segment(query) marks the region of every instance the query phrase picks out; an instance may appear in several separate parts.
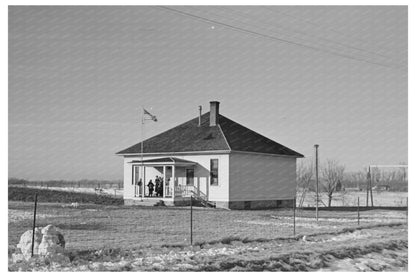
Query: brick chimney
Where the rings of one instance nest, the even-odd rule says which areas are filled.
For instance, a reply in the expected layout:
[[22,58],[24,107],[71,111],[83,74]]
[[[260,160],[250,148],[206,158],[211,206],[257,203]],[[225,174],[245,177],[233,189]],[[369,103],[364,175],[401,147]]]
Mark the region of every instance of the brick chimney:
[[218,124],[219,110],[219,104],[221,104],[217,101],[211,101],[210,104],[210,125],[208,126],[216,126]]

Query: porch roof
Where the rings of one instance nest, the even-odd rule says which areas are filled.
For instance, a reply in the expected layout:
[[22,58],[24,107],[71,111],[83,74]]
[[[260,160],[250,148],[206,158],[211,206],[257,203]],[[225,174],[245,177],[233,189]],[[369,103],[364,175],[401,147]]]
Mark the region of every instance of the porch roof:
[[187,160],[173,157],[167,157],[163,158],[159,158],[146,160],[140,161],[142,160],[134,160],[129,163],[143,163],[144,166],[148,165],[151,166],[164,165],[168,165],[187,166],[195,165],[198,163],[191,161]]

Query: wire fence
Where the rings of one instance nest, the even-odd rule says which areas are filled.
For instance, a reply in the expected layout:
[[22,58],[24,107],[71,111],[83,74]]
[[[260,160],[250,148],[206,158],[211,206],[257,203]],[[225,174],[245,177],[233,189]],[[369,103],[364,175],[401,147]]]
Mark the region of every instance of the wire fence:
[[[184,207],[122,206],[114,206],[90,204],[64,204],[39,202],[37,206],[36,215],[36,227],[44,227],[50,224],[59,228],[64,236],[67,250],[79,251],[84,250],[96,250],[106,248],[127,248],[150,247],[196,245],[207,243],[226,243],[230,241],[247,241],[306,236],[315,234],[336,232],[345,228],[369,228],[382,224],[407,224],[407,208],[387,209],[367,209],[361,205],[354,208],[329,210],[320,208],[319,219],[315,219],[315,210],[311,208],[300,209],[294,208],[263,210],[225,210],[192,206]],[[17,245],[21,236],[24,232],[33,228],[34,202],[9,202],[9,249]]]
[[[399,207],[403,208],[407,206],[408,193],[407,192],[375,190],[372,193],[372,197],[364,191],[342,191],[333,193],[331,201],[331,207],[357,207],[357,199],[360,198],[360,206],[375,207]],[[316,193],[312,191],[302,191],[297,193],[298,207],[308,208],[309,207],[316,207]],[[327,194],[321,191],[318,195],[318,199],[319,207],[329,207],[329,198]]]

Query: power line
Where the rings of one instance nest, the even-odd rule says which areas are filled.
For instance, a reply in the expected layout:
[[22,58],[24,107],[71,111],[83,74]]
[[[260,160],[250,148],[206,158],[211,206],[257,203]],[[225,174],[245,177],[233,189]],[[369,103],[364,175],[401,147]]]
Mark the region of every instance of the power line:
[[[393,60],[394,59],[388,56],[384,55],[383,55],[373,51],[368,50],[358,47],[327,38],[323,36],[321,36],[314,34],[309,34],[306,32],[289,27],[281,25],[279,26],[283,26],[279,28],[283,28],[291,30],[296,33],[297,33],[314,38],[325,41],[342,46],[343,47],[351,49],[354,51],[364,52],[370,54],[374,55],[391,60]],[[248,13],[244,13],[235,9],[229,8],[227,7],[228,10],[231,10],[240,15],[245,16],[249,15]],[[286,15],[285,13],[281,13],[281,12],[268,9],[267,10],[267,11],[275,13],[280,13],[284,15]],[[265,24],[270,24],[270,22],[265,21],[261,19],[256,19],[257,21],[267,23]],[[365,53],[359,55],[366,57]],[[367,56],[367,58],[372,58],[371,56]],[[304,22],[308,22],[310,21],[306,21]],[[264,7],[259,7],[262,8]]]
[[406,71],[399,67],[395,67],[380,63],[374,62],[369,61],[364,59],[360,59],[352,56],[335,52],[304,44],[289,40],[284,39],[254,31],[243,28],[208,18],[179,10],[172,8],[164,6],[157,6],[156,8],[167,10],[174,13],[189,17],[207,23],[211,23],[223,26],[242,33],[254,35],[273,40],[295,45],[304,48],[310,49],[321,52],[326,53],[345,58],[363,62],[370,64],[377,65],[388,68],[395,69],[402,71]]
[[[267,9],[267,11],[283,15],[287,17],[288,17],[299,20],[314,26],[325,29],[331,32],[347,38],[351,38],[351,36],[337,30],[321,24],[316,23],[310,20],[307,20],[303,18],[295,16],[294,15],[272,9]],[[391,58],[391,57],[381,54],[378,53],[381,51],[372,51],[357,47],[350,45],[348,46],[350,47],[359,50],[374,54],[383,57],[392,59]],[[368,41],[358,38],[356,39],[360,41],[368,44]]]
[[[235,30],[243,33],[247,33],[252,34],[270,39],[277,40],[281,42],[284,42],[296,45],[302,47],[311,49],[317,51],[327,53],[338,56],[355,60],[375,65],[396,69],[403,71],[401,67],[397,66],[392,66],[384,63],[369,61],[360,57],[354,57],[354,56],[325,49],[320,48],[310,45],[303,44],[292,40],[285,39],[270,35],[258,32],[244,28],[229,24],[205,17],[196,15],[191,13],[171,8],[165,7],[161,7],[186,16],[192,17],[200,21],[212,23],[224,26]],[[241,22],[241,20],[235,20]],[[244,21],[243,24],[247,24]]]
[[[231,17],[231,20],[240,22],[245,25],[253,26],[257,28],[262,29],[273,32],[273,33],[282,34],[279,32],[277,32],[273,30],[270,30],[262,26],[260,26],[256,24],[250,23],[234,18]],[[328,45],[323,44],[319,41],[315,42],[311,42],[303,38],[297,38],[295,39],[301,40],[307,43],[316,43],[320,44],[325,48],[330,49],[332,48]],[[328,41],[332,43],[338,44],[348,48],[352,48],[348,46],[348,45],[324,38],[321,38],[322,39]],[[209,11],[208,13],[212,14],[217,17],[221,17],[230,20],[230,17],[222,16],[224,15],[214,13]],[[311,36],[304,32],[298,31],[291,28],[288,28],[294,31],[293,32],[299,33],[310,37]],[[360,53],[360,57],[365,58],[371,59],[375,57],[365,55]],[[257,21],[267,23],[265,24],[269,24],[271,23],[260,19],[257,19]],[[248,15],[237,11],[236,11],[238,13],[245,16]],[[319,40],[320,38],[321,37],[315,35],[318,39]],[[339,49],[334,49],[335,52]],[[288,29],[287,27],[283,26],[284,28]],[[201,8],[197,10],[201,11]],[[342,50],[344,49],[340,49],[338,50]],[[372,53],[376,55],[378,54]],[[290,31],[289,34],[290,36]],[[365,51],[367,50],[362,50]]]

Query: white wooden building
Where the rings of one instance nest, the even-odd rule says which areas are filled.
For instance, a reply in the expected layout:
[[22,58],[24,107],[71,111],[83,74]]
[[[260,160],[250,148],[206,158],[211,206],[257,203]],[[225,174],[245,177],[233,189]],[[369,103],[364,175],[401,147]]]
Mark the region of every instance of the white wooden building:
[[[188,205],[191,194],[196,201],[222,208],[237,209],[249,209],[290,206],[295,196],[296,190],[296,159],[304,156],[243,126],[219,114],[219,102],[210,102],[210,111],[202,115],[148,139],[143,142],[143,153],[139,143],[117,153],[124,158],[124,200],[126,205],[140,205],[144,201],[156,202],[162,200],[168,205]],[[150,195],[148,183],[151,179],[154,185],[157,177],[162,181],[158,195]]]

